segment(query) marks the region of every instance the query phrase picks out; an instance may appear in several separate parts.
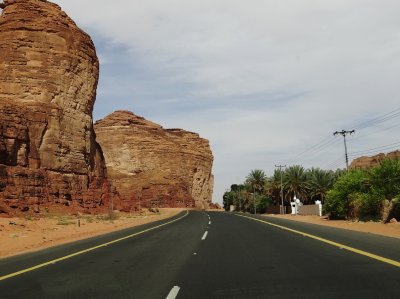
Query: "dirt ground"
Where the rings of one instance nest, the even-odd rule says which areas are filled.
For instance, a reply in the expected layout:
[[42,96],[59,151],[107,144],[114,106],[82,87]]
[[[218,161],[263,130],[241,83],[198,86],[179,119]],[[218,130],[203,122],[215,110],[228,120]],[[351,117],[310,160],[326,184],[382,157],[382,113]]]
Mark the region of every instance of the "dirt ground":
[[323,217],[315,216],[289,215],[276,215],[270,214],[270,216],[277,218],[283,218],[292,220],[297,221],[310,223],[327,226],[341,228],[351,230],[371,233],[391,237],[400,238],[400,223],[389,223],[385,224],[380,222],[364,222],[360,221],[356,222],[343,220],[328,220]]
[[[142,215],[137,214],[121,213],[116,214],[116,219],[110,220],[108,215],[85,215],[81,216],[57,215],[47,215],[42,218],[32,218],[28,216],[24,218],[0,218],[0,258],[2,258],[37,250],[98,235],[159,220],[167,218],[177,214],[184,209],[170,209],[160,209],[159,214],[155,213],[143,212]],[[80,226],[78,226],[78,220],[79,218]]]

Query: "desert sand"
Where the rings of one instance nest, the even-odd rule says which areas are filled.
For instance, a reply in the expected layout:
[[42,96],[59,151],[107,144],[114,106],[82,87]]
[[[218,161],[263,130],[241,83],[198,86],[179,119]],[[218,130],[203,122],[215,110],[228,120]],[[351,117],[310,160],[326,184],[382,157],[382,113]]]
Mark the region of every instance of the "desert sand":
[[310,223],[327,226],[345,229],[376,234],[391,237],[400,238],[400,223],[389,223],[385,224],[381,222],[366,222],[360,221],[334,220],[329,220],[324,217],[314,216],[290,215],[291,214],[281,215],[276,215],[270,214],[267,216],[271,216],[275,218],[282,218],[297,221]]
[[[110,220],[108,215],[84,215],[80,216],[56,215],[46,215],[46,217],[36,218],[26,216],[23,218],[0,218],[0,258],[3,258],[19,254],[38,250],[61,244],[70,242],[102,234],[114,231],[164,219],[176,215],[184,209],[163,208],[159,210],[159,213],[152,213],[143,211],[142,215],[125,213],[118,213],[116,219]],[[77,225],[79,220],[80,226]]]

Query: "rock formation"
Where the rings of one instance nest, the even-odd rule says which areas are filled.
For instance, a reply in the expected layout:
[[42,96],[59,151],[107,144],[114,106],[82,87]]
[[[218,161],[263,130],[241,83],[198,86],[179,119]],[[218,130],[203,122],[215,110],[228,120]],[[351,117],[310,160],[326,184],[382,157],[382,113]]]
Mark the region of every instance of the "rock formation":
[[380,162],[385,159],[400,158],[400,150],[396,150],[396,151],[388,153],[387,154],[381,153],[377,155],[369,157],[365,156],[360,157],[353,160],[350,166],[350,169],[363,169],[376,166],[379,165]]
[[39,210],[41,206],[56,203],[79,208],[91,208],[106,204],[110,186],[105,178],[105,166],[102,152],[95,140],[92,118],[92,111],[95,100],[99,71],[99,65],[94,46],[90,37],[76,26],[74,22],[55,4],[42,0],[4,0],[2,14],[0,18],[0,201],[0,212]]
[[136,208],[139,203],[143,206],[172,207],[186,207],[208,208],[213,188],[213,177],[211,173],[213,160],[208,140],[203,139],[197,134],[178,129],[165,129],[159,125],[126,111],[117,111],[94,123],[98,141],[103,149],[109,178],[117,188],[122,198],[130,207]]

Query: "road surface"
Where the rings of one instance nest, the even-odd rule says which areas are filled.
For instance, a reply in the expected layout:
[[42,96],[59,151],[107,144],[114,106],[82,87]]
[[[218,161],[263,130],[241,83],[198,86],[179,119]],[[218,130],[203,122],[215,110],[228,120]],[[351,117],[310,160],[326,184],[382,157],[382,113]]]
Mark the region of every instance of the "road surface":
[[391,238],[274,218],[218,212],[207,212],[189,211],[165,220],[37,252],[0,260],[0,298],[205,298],[396,298],[400,298],[400,239]]

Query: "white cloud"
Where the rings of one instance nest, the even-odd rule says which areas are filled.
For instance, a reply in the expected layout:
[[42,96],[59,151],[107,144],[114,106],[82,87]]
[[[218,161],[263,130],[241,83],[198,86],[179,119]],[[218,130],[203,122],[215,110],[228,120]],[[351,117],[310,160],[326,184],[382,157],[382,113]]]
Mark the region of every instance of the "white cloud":
[[[398,107],[400,67],[400,20],[398,16],[400,2],[396,0],[313,0],[264,0],[242,1],[225,0],[117,1],[87,0],[83,1],[55,0],[76,22],[93,36],[102,62],[106,64],[99,89],[98,105],[104,114],[124,106],[168,127],[181,127],[198,132],[210,140],[215,156],[216,190],[214,199],[219,201],[225,188],[242,178],[253,168],[263,168],[271,174],[274,164],[286,161],[309,146],[330,135],[335,130],[346,129],[359,122]],[[395,128],[373,136],[350,140],[349,148],[360,150],[394,142],[400,139]],[[340,139],[328,149],[309,161],[302,157],[298,162],[307,165],[322,165],[340,159],[343,150]],[[97,37],[116,47],[124,50],[117,54],[96,42]],[[125,100],[112,103],[105,98],[114,96]],[[121,59],[126,60],[124,70],[120,76]]]

